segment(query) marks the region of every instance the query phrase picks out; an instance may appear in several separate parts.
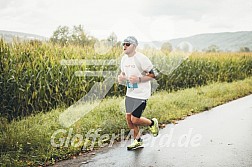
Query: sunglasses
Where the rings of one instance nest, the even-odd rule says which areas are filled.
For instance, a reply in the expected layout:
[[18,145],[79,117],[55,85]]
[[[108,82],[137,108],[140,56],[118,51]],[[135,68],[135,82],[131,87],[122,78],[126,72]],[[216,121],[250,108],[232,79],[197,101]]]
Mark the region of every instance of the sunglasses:
[[125,43],[121,44],[124,46],[124,45],[128,46],[132,45],[129,43]]

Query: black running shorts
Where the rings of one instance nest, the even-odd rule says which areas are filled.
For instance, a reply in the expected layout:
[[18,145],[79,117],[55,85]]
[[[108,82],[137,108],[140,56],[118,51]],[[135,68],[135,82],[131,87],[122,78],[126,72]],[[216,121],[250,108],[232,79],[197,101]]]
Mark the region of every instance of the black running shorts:
[[125,103],[126,109],[126,113],[132,113],[132,115],[138,118],[140,118],[143,112],[146,107],[147,100],[133,98],[131,97],[127,97],[126,95]]

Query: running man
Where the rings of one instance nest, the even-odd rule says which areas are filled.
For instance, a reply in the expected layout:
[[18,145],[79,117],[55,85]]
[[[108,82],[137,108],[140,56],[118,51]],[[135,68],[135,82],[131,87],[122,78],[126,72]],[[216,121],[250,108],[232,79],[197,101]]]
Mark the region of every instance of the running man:
[[126,83],[127,89],[125,102],[126,110],[126,120],[129,128],[134,130],[134,141],[131,145],[127,146],[127,149],[130,150],[143,145],[143,140],[141,139],[141,135],[139,130],[139,126],[148,126],[154,137],[155,137],[159,134],[158,120],[155,118],[151,119],[151,120],[141,116],[146,106],[148,98],[151,96],[151,85],[150,81],[155,77],[153,70],[153,66],[151,62],[148,57],[141,53],[136,51],[136,49],[138,42],[136,38],[132,36],[128,36],[123,42],[123,47],[125,55],[122,57],[121,64],[121,72],[118,76],[118,83]]

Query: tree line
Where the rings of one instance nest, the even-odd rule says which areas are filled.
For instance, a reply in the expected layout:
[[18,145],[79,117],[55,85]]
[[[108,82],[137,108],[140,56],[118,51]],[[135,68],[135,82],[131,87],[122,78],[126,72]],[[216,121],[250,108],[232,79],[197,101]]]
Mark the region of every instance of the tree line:
[[[92,46],[98,41],[99,41],[98,39],[92,36],[85,32],[84,27],[81,25],[77,25],[79,26],[73,26],[72,30],[70,27],[66,26],[58,26],[58,28],[54,31],[52,36],[50,38],[50,42],[52,42],[54,44],[59,44],[63,46],[71,45],[82,46]],[[117,37],[115,33],[113,32],[105,39],[104,39],[100,41],[105,41],[110,43],[112,45],[118,45]]]

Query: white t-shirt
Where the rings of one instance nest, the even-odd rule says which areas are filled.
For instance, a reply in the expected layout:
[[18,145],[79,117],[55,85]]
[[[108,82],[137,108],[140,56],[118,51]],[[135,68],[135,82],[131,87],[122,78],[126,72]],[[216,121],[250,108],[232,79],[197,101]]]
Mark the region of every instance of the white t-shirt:
[[[138,77],[142,77],[143,76],[140,71],[141,69],[148,72],[153,68],[153,66],[151,62],[148,57],[147,57],[143,54],[139,52],[136,52],[136,54],[134,56],[130,57],[128,55],[124,55],[122,58],[121,63],[121,71],[125,73],[126,77],[128,78],[132,75],[134,75]],[[127,89],[126,96],[134,98],[143,99],[147,99],[150,97],[151,93],[151,85],[150,81],[145,82],[137,83],[137,88],[131,88],[127,87]],[[140,70],[139,67],[139,66],[141,66]],[[135,62],[136,60],[137,62],[137,63]]]

